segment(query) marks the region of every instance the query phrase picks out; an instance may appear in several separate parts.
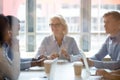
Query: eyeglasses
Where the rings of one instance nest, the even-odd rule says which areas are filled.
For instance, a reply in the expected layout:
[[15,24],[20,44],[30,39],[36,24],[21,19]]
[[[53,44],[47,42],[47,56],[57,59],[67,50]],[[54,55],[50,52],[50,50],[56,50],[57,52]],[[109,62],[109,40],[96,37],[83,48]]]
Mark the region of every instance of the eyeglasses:
[[62,25],[61,23],[56,23],[58,24],[49,24],[49,26],[54,27],[58,27]]

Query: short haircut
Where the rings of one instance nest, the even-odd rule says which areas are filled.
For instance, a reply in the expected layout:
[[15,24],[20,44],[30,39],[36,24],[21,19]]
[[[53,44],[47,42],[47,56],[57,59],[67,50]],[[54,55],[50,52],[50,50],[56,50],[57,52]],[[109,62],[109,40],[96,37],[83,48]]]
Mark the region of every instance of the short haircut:
[[111,16],[116,20],[120,20],[120,13],[116,11],[110,11],[112,12],[105,13],[103,17]]
[[11,15],[7,15],[9,16],[5,16],[7,17],[9,21],[10,29],[12,29],[12,26],[17,25],[21,22],[20,21],[17,17]]

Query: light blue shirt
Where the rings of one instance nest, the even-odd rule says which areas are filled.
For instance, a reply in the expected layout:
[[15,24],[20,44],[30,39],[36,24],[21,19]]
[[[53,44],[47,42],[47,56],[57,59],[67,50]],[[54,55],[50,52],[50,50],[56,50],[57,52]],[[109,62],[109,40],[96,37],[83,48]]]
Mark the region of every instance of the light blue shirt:
[[[25,70],[25,69],[29,69],[31,67],[31,61],[33,60],[29,58],[25,58],[25,59],[20,59],[20,70]],[[17,52],[19,52],[19,40],[16,37],[12,37],[12,42],[13,42],[14,46],[15,47],[14,50],[16,50]],[[10,53],[9,54],[8,56],[10,56],[10,59],[12,56]],[[15,54],[17,53],[14,51]],[[10,51],[9,51],[10,52]],[[16,57],[16,56],[15,57]]]
[[13,53],[10,46],[6,43],[5,42],[2,46],[3,50],[4,48],[4,53],[9,63],[12,64],[13,57]]
[[27,58],[23,59],[19,59],[21,60],[20,67],[21,70],[29,69],[31,66],[32,58]]
[[[94,66],[98,68],[104,68],[113,70],[116,69],[120,69],[120,33],[116,35],[117,36],[111,37],[109,36],[106,40],[99,52],[93,57],[92,58],[94,61]],[[101,60],[107,55],[109,55],[111,57],[111,61],[107,61],[107,62]]]
[[69,55],[78,55],[78,57],[81,57],[81,55],[76,43],[74,39],[74,38],[68,36],[64,36],[62,43],[62,44],[60,47],[57,43],[57,41],[56,41],[54,36],[53,35],[49,35],[51,36],[45,37],[45,38],[41,44],[41,46],[39,48],[36,56],[44,55],[49,56],[53,53],[57,53],[60,54],[61,52],[61,50],[62,48],[66,50]]

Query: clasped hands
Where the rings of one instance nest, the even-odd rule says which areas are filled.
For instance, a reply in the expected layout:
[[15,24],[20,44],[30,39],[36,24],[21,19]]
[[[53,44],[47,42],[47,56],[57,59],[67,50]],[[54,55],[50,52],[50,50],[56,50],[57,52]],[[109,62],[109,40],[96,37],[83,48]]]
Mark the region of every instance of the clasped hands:
[[70,56],[69,55],[65,49],[61,49],[61,50],[60,54],[56,53],[52,53],[49,57],[44,55],[41,55],[37,58],[33,58],[31,64],[34,66],[43,66],[44,64],[44,60],[48,59],[52,59],[59,58],[61,56],[65,57],[67,60],[70,60]]
[[65,49],[61,49],[61,52],[59,53],[53,53],[50,55],[50,59],[60,58],[58,57],[62,56],[68,60],[70,60],[70,56],[66,50]]

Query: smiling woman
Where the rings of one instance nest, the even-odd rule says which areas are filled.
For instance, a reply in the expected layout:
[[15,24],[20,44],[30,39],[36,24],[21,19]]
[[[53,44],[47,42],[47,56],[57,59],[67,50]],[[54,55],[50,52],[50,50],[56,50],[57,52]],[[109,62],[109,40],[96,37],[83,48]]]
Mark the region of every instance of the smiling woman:
[[74,55],[72,56],[77,55],[78,57],[78,61],[81,57],[81,55],[78,48],[76,43],[74,39],[74,38],[71,37],[67,35],[68,29],[68,27],[65,20],[62,16],[56,15],[58,16],[54,16],[50,18],[50,22],[51,28],[53,34],[49,36],[45,37],[45,38],[42,43],[40,47],[39,48],[37,55],[37,57],[41,55],[44,55],[49,56],[50,59],[55,59],[53,58],[59,57],[61,59],[66,59],[70,61],[71,61],[70,55]]

